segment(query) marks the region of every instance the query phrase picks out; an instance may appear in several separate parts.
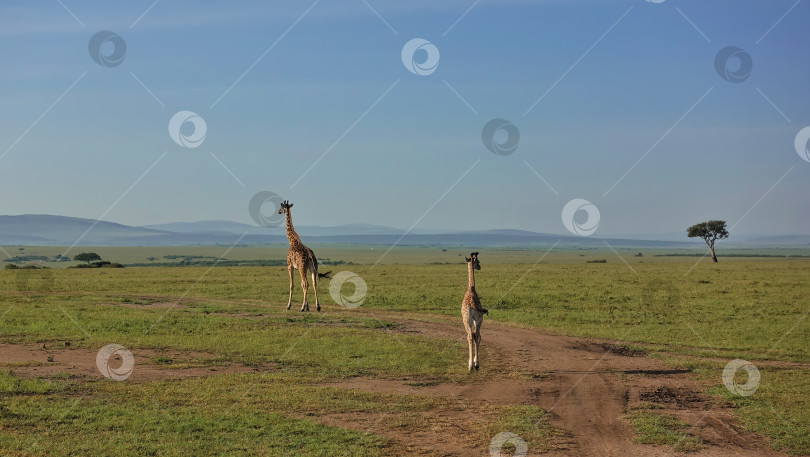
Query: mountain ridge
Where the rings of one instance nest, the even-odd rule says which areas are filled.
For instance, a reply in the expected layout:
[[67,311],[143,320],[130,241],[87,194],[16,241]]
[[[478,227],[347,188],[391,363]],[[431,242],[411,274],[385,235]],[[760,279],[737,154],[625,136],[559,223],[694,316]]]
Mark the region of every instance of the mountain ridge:
[[[234,244],[287,243],[284,226],[261,227],[231,221],[213,220],[132,226],[112,222],[56,215],[24,214],[0,216],[0,245],[48,245],[59,246],[76,244],[82,246],[174,246]],[[606,242],[613,246],[703,248],[703,241],[686,239],[682,241],[664,240],[630,239],[618,237],[581,237],[513,229],[496,229],[469,231],[435,230],[415,230],[411,232],[391,227],[369,224],[350,224],[333,227],[315,226],[300,226],[295,229],[312,243],[370,244],[375,245],[440,245],[521,246],[534,247],[558,244],[562,247],[604,247]],[[755,238],[745,244],[760,246],[810,246],[810,235],[787,235]]]

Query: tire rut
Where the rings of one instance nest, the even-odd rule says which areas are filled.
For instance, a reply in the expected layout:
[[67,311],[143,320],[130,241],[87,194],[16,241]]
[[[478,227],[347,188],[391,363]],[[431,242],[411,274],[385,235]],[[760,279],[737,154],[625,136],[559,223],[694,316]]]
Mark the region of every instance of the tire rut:
[[[628,406],[641,402],[640,396],[650,397],[662,392],[670,396],[656,404],[662,412],[679,416],[693,426],[690,432],[704,439],[705,448],[689,454],[701,457],[736,455],[745,457],[787,456],[770,448],[766,438],[743,429],[734,417],[729,407],[703,394],[707,386],[694,379],[687,370],[674,369],[657,360],[629,351],[617,351],[616,342],[570,337],[485,321],[482,330],[482,347],[493,360],[482,357],[480,372],[472,374],[475,378],[465,385],[447,384],[417,389],[418,394],[458,398],[461,392],[467,399],[515,404],[534,404],[549,412],[552,424],[563,431],[563,437],[556,443],[556,449],[542,455],[613,456],[660,456],[677,454],[671,447],[638,444],[633,441],[634,435],[625,416]],[[385,313],[384,318],[399,325],[400,331],[425,337],[458,341],[464,331],[460,323],[426,322],[408,315]],[[393,382],[385,389],[414,394],[414,389],[400,389]],[[466,360],[466,345],[458,344],[460,364]],[[496,380],[505,376],[512,378]]]

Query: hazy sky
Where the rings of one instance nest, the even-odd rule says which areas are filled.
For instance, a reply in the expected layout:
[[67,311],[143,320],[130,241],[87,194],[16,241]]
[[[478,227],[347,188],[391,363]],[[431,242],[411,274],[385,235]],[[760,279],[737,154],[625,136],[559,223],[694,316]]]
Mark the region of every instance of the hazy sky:
[[[730,1],[627,0],[483,1],[468,0],[418,1],[348,0],[242,2],[151,0],[120,2],[63,0],[21,1],[4,1],[0,7],[0,191],[4,196],[0,214],[46,213],[106,220],[134,225],[217,218],[252,223],[247,204],[258,191],[272,191],[293,202],[296,225],[378,224],[399,227],[469,229],[512,228],[567,234],[561,215],[566,204],[576,197],[591,202],[600,211],[596,235],[678,232],[703,219],[726,219],[736,235],[810,233],[810,163],[798,154],[794,144],[797,134],[810,124],[810,3],[792,0]],[[496,145],[520,138],[514,151],[499,155],[489,151],[482,140],[485,125],[494,118],[509,122],[493,134]],[[182,110],[198,114],[196,128],[181,113],[173,140],[169,119]],[[586,226],[585,211],[577,212],[576,222]]]

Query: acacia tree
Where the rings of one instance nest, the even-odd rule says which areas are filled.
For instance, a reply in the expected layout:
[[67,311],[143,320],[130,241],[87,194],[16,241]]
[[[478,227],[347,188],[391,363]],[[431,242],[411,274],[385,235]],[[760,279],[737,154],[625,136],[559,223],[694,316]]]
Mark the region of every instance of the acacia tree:
[[716,240],[728,238],[729,234],[728,230],[726,228],[726,221],[716,220],[712,220],[700,223],[692,226],[687,229],[688,237],[699,237],[704,239],[711,252],[713,261],[717,262],[714,245]]
[[101,257],[97,253],[91,252],[85,253],[80,253],[74,256],[74,261],[81,261],[89,263],[95,261],[101,260]]

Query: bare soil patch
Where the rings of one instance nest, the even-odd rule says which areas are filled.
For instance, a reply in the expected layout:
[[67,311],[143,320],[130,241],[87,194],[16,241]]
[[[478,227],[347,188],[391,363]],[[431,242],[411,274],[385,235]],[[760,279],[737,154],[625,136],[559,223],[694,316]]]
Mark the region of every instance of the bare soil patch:
[[127,308],[142,309],[180,309],[187,308],[187,305],[183,304],[179,302],[167,302],[156,302],[144,304],[124,302],[125,303],[111,303],[108,305],[114,306],[118,306]]
[[706,408],[711,406],[711,403],[697,392],[693,392],[680,388],[674,388],[666,386],[661,386],[649,391],[639,392],[639,400],[641,401],[654,403],[660,405],[665,405],[680,408]]
[[[6,369],[19,376],[34,378],[68,374],[74,377],[104,379],[103,375],[97,366],[96,358],[99,351],[82,348],[73,348],[61,343],[50,343],[35,345],[22,345],[0,344],[0,369]],[[261,369],[232,363],[205,362],[214,359],[217,355],[202,352],[164,351],[131,349],[136,362],[127,381],[145,381],[208,376],[227,373],[240,373],[251,372]],[[114,369],[119,368],[123,361],[117,356],[112,356],[108,363]],[[152,359],[158,359],[158,364]]]
[[[396,379],[352,378],[334,384],[341,387],[368,391],[444,397],[468,404],[475,402],[503,405],[536,405],[549,412],[552,424],[561,430],[555,449],[542,455],[563,456],[661,456],[678,454],[669,447],[633,443],[633,433],[624,416],[630,408],[644,402],[657,405],[663,413],[676,415],[693,426],[689,432],[705,440],[705,448],[689,455],[708,457],[735,455],[744,457],[785,456],[770,448],[766,438],[742,429],[726,402],[704,395],[707,386],[696,380],[688,371],[673,369],[662,362],[645,356],[645,352],[628,348],[615,341],[601,341],[570,337],[484,321],[481,370],[470,374],[468,380],[458,383],[403,378]],[[455,413],[461,418],[448,427],[425,426],[416,434],[410,429],[401,430],[381,426],[382,419],[357,415],[326,417],[325,421],[339,426],[368,431],[392,438],[416,454],[456,456],[473,456],[488,455],[488,450],[457,437],[474,432],[477,422],[473,415],[463,409]],[[393,313],[376,313],[401,326],[395,331],[454,341],[447,349],[459,352],[459,364],[466,365],[467,349],[463,326],[409,319]],[[529,449],[529,455],[539,455]]]

